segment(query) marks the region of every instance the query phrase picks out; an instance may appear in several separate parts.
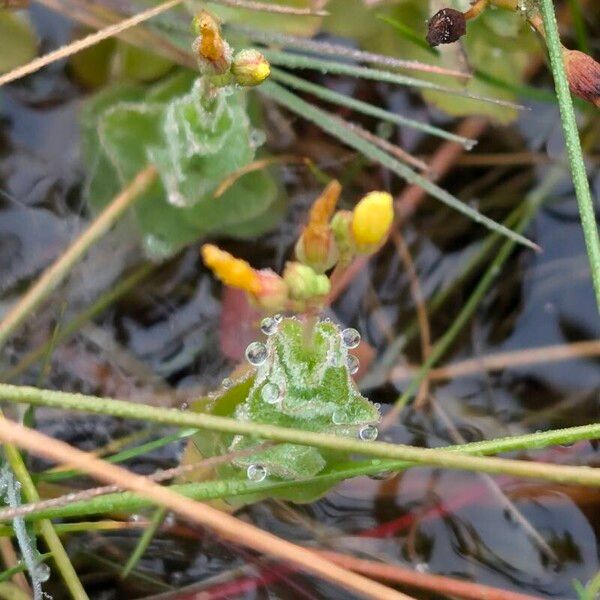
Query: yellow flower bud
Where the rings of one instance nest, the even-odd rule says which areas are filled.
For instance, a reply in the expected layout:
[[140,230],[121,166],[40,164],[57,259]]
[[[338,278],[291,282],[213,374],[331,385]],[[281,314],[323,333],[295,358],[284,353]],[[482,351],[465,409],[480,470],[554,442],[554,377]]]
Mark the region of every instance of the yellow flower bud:
[[237,84],[245,87],[260,85],[270,74],[270,64],[261,52],[254,49],[244,49],[237,53],[233,60],[231,71]]
[[201,250],[203,261],[213,272],[217,278],[227,285],[243,290],[254,295],[259,294],[261,290],[260,279],[258,273],[246,261],[239,259],[211,244],[204,244]]
[[364,254],[370,254],[386,240],[393,218],[393,199],[390,193],[374,191],[362,198],[354,208],[351,227],[357,251]]

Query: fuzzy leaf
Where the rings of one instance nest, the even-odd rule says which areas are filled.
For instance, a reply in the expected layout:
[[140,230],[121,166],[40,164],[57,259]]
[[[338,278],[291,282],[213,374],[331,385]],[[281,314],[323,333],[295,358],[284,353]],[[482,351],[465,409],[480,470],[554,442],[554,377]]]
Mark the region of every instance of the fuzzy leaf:
[[182,72],[149,88],[130,85],[115,86],[98,93],[86,106],[83,117],[84,151],[89,167],[87,195],[92,208],[100,209],[148,163],[155,164],[160,180],[146,192],[133,209],[137,223],[143,234],[146,248],[151,254],[164,257],[205,234],[226,234],[239,237],[255,236],[274,225],[279,215],[276,184],[264,171],[256,171],[241,177],[218,199],[213,199],[213,192],[222,179],[254,159],[256,132],[247,115],[244,92],[236,90],[209,90],[205,82],[186,72]]
[[[266,342],[267,357],[251,376],[238,383],[219,396],[197,402],[193,409],[242,420],[346,436],[357,436],[362,427],[378,423],[380,416],[378,408],[358,392],[346,365],[348,351],[342,343],[340,330],[334,323],[322,321],[316,325],[311,343],[305,340],[305,325],[296,319],[284,319],[278,329]],[[256,453],[234,459],[232,464],[218,470],[219,478],[246,478],[246,470],[252,465],[259,465],[265,469],[269,478],[294,481],[311,477],[348,459],[346,455],[312,447],[293,444],[278,444],[258,449],[263,440],[242,436],[229,436],[206,432],[195,435],[193,442],[202,456],[210,456],[226,452],[258,448]],[[320,483],[300,489],[294,487],[279,489],[277,496],[299,502],[313,500],[323,494],[328,488]]]

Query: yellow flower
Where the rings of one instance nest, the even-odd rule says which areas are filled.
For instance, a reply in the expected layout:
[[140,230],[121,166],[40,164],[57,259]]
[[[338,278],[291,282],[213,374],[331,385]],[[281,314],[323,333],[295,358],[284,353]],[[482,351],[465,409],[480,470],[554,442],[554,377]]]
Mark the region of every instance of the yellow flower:
[[386,240],[393,218],[393,200],[391,194],[384,192],[375,191],[368,194],[359,201],[353,211],[351,227],[357,250],[361,253],[371,253]]
[[231,69],[233,75],[237,84],[243,86],[256,86],[263,82],[270,74],[270,65],[262,53],[254,49],[244,49],[235,55]]
[[251,267],[246,261],[239,259],[211,244],[204,244],[201,250],[203,261],[213,272],[217,278],[227,285],[243,290],[254,295],[260,294],[261,289],[260,279],[258,272]]

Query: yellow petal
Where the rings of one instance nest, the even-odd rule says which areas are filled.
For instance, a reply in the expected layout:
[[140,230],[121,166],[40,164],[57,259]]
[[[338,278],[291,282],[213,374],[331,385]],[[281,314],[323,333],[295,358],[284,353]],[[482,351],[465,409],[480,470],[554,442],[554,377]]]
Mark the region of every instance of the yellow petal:
[[393,220],[393,198],[389,193],[385,192],[374,191],[362,198],[356,206],[353,212],[352,223],[352,231],[357,247],[360,251],[371,251],[385,240]]
[[258,273],[244,260],[236,258],[227,252],[220,249],[216,246],[209,244],[204,244],[201,250],[204,262],[213,272],[217,278],[227,285],[241,289],[252,294],[258,294],[261,289]]

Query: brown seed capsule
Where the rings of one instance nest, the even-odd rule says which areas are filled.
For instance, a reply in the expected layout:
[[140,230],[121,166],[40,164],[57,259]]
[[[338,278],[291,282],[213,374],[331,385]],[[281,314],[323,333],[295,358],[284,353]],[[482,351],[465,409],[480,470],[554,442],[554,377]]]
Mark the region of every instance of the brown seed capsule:
[[464,14],[457,10],[450,8],[444,8],[436,13],[428,22],[428,30],[426,38],[427,42],[433,47],[443,44],[448,44],[456,41],[466,33],[466,20]]
[[580,51],[563,49],[563,58],[570,88],[573,94],[591,103],[600,108],[600,64],[588,55]]

